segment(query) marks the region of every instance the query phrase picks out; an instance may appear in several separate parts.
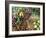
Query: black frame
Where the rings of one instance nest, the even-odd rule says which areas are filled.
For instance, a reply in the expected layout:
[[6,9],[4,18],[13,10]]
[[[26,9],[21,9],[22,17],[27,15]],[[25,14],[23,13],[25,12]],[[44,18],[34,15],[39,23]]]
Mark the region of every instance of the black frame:
[[[36,36],[41,35],[45,35],[45,3],[39,2],[30,2],[18,1],[5,1],[5,37],[16,37],[28,36]],[[9,34],[8,30],[9,30],[8,26],[8,22],[9,18],[8,20],[9,16],[8,10],[9,12],[8,8],[10,7],[8,7],[10,3],[15,3],[13,4],[18,3],[29,4],[34,4],[43,5],[43,33],[33,34],[29,34],[17,35],[9,35],[11,36],[7,35]]]

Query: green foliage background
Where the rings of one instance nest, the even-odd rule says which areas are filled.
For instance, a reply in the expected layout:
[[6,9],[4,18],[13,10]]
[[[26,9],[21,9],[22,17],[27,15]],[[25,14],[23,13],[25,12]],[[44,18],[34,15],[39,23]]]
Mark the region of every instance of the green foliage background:
[[[30,8],[18,7],[12,7],[12,13],[18,13],[21,9],[21,11],[25,11],[25,9],[31,9],[31,11],[29,11],[27,10],[28,13],[31,12],[31,16],[35,17],[35,21],[33,22],[35,22],[34,27],[35,30],[40,30],[40,8]],[[17,23],[20,23],[21,22],[20,17],[17,16]],[[36,25],[36,29],[35,27]]]

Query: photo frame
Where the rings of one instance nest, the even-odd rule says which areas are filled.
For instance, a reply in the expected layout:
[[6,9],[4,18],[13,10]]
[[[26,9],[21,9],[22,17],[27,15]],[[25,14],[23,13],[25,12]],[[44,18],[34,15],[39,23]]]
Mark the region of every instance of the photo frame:
[[[6,37],[37,36],[37,35],[45,35],[45,3],[41,3],[41,2],[24,2],[24,1],[5,1],[5,35]],[[31,18],[30,18],[31,17]],[[29,20],[30,19],[30,20]],[[27,23],[27,24],[26,24]]]

